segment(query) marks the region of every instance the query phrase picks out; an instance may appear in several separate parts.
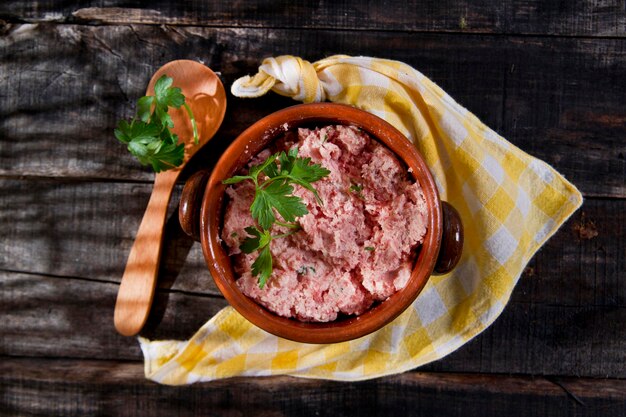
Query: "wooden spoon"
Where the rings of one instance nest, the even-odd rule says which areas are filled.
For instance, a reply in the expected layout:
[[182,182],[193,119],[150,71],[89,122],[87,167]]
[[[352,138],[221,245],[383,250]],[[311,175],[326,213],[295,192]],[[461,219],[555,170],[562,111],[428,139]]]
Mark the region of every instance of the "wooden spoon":
[[206,143],[212,138],[222,123],[226,108],[226,97],[224,88],[218,76],[207,67],[197,62],[188,60],[177,60],[166,64],[154,74],[147,88],[147,94],[153,95],[155,82],[165,73],[173,79],[173,86],[180,87],[196,119],[199,136],[199,143],[194,145],[192,125],[184,108],[169,110],[174,123],[173,130],[185,144],[184,162],[180,167],[156,174],[153,190],[130,253],[118,293],[114,316],[115,327],[120,334],[127,336],[136,335],[144,326],[150,310],[155,290],[162,244],[162,236],[165,225],[169,200],[178,177],[187,161]]

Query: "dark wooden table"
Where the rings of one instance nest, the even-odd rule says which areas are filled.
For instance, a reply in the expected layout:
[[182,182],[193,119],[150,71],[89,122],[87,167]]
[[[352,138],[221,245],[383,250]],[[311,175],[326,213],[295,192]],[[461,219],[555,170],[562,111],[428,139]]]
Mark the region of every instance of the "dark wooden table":
[[[235,416],[438,415],[489,416],[626,415],[626,13],[624,0],[553,2],[543,0],[387,2],[314,1],[186,2],[152,1],[149,7],[138,1],[19,1],[4,0],[0,6],[0,296],[0,415],[99,415],[124,416],[219,415]],[[262,58],[289,53],[313,60],[338,53],[399,59],[419,69],[512,143],[555,166],[585,194],[585,204],[529,263],[504,313],[492,327],[449,357],[405,374],[358,383],[345,383],[289,378],[239,378],[176,388],[157,385],[144,379],[141,351],[135,339],[118,336],[112,325],[113,305],[127,256],[150,193],[153,174],[139,166],[111,134],[117,119],[130,116],[152,73],[165,62],[180,58],[198,60],[220,72],[227,89],[235,78],[255,72]],[[144,335],[155,338],[186,338],[225,304],[205,269],[200,247],[182,234],[174,215],[168,222],[157,300]],[[295,102],[272,94],[254,101],[230,97],[225,123],[213,141],[192,163],[185,175],[211,163],[237,134],[259,117]]]

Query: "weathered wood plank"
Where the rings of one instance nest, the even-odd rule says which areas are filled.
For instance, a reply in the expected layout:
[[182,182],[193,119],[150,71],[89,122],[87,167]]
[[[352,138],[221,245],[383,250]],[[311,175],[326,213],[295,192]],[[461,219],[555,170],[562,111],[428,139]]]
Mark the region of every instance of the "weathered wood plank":
[[624,36],[626,32],[626,20],[623,0],[600,1],[596,0],[582,0],[567,2],[543,2],[539,0],[508,0],[495,3],[487,1],[457,1],[447,0],[425,4],[417,1],[353,2],[343,0],[327,2],[300,2],[257,0],[242,2],[221,1],[205,2],[185,2],[153,1],[148,4],[108,1],[105,8],[101,1],[84,1],[80,4],[36,1],[6,1],[0,7],[0,18],[10,21],[49,22],[76,22],[94,24],[126,24],[130,23],[211,26],[302,28],[317,29],[381,30],[474,33],[538,34],[574,36]]
[[[607,43],[578,40],[576,48],[569,50],[567,59],[555,51],[563,45],[553,40],[527,39],[514,39],[513,43],[518,44],[519,48],[511,47],[504,52],[509,55],[505,60],[508,64],[508,70],[505,75],[503,122],[501,129],[509,140],[528,152],[548,162],[577,184],[587,196],[626,196],[623,191],[626,186],[626,113],[622,104],[626,98],[626,85],[622,86],[618,78],[626,79],[626,66],[617,63],[626,59],[626,43],[609,53],[606,49]],[[582,178],[592,178],[596,185],[586,184]]]
[[342,415],[365,416],[387,416],[395,414],[417,416],[439,415],[472,417],[509,416],[621,416],[626,405],[626,380],[562,379],[551,381],[544,378],[509,376],[461,374],[411,373],[369,381],[350,383],[309,380],[286,377],[238,378],[182,387],[172,387],[157,385],[143,379],[141,364],[124,362],[67,360],[41,360],[4,358],[0,363],[0,415],[62,415],[171,416],[204,415],[227,416],[249,415],[252,409],[255,415],[288,416],[333,416]]
[[[447,357],[419,369],[427,371],[503,373],[514,373],[536,375],[566,375],[625,378],[626,374],[623,363],[626,361],[625,344],[626,333],[623,324],[626,320],[626,307],[566,306],[524,302],[512,300],[495,323],[482,334]],[[514,293],[519,294],[519,288]]]
[[[0,355],[25,356],[47,356],[84,358],[140,360],[142,356],[136,338],[120,336],[115,330],[113,323],[113,313],[118,286],[111,283],[35,275],[0,272]],[[158,289],[155,298],[155,302],[147,323],[141,334],[152,339],[187,339],[210,318],[228,303],[222,298],[179,293]]]
[[[150,184],[39,180],[0,179],[0,220],[3,225],[3,238],[0,242],[0,269],[13,271],[95,279],[114,282],[119,280],[151,190]],[[626,305],[626,287],[620,285],[619,278],[626,275],[626,263],[624,259],[626,236],[626,200],[587,199],[583,207],[548,243],[531,262],[533,273],[521,290],[530,296],[518,299],[577,306],[596,305],[608,307]],[[206,268],[199,244],[194,244],[181,230],[176,216],[171,216],[166,230],[160,284],[175,289],[217,295],[216,290]],[[596,232],[598,236],[580,239],[582,229]],[[176,210],[177,198],[175,194],[170,210]]]
[[[3,225],[3,238],[0,242],[0,269],[58,276],[79,277],[114,282],[119,282],[152,188],[149,184],[133,183],[77,182],[0,180],[2,192],[0,199],[0,221]],[[208,294],[220,294],[209,274],[199,245],[183,233],[178,222],[177,207],[181,187],[177,187],[170,206],[170,212],[164,236],[165,242],[163,250],[158,285],[163,288],[170,288]]]
[[[32,239],[34,245],[27,249],[33,257],[41,260],[40,268],[50,274],[75,274],[103,280],[120,281],[126,257],[134,239],[134,234],[146,204],[150,187],[143,184],[125,184],[126,196],[114,191],[105,183],[100,184],[104,188],[95,187],[96,195],[80,184],[64,188],[53,181],[37,191],[32,200],[24,200],[20,192],[24,188],[18,187],[5,194],[12,201],[2,201],[18,211],[15,226],[26,239]],[[18,320],[28,305],[52,298],[57,305],[66,297],[69,305],[61,303],[60,312],[64,321],[58,322],[53,314],[50,321],[39,322],[39,328],[26,343],[22,343],[15,354],[51,353],[47,350],[51,345],[57,355],[69,354],[98,356],[102,350],[110,357],[135,357],[139,354],[135,340],[122,338],[115,333],[111,320],[118,285],[106,284],[94,287],[80,280],[72,285],[62,285],[47,277],[45,285],[34,288],[21,282],[17,289],[26,287],[22,292],[6,287],[5,313],[0,316],[15,318],[7,335],[1,340],[19,342],[24,328],[30,328],[29,321],[39,317],[47,318],[51,308],[45,304],[40,314],[30,314]],[[166,229],[167,240],[158,284],[162,288],[170,288],[179,274],[188,278],[185,288],[206,294],[219,294],[204,265],[199,247],[183,234],[174,215]],[[150,320],[155,320],[167,305],[192,305],[195,312],[210,311],[204,315],[186,316],[185,322],[189,327],[179,326],[180,312],[169,318],[174,320],[166,333],[167,337],[187,338],[216,311],[226,304],[220,299],[208,302],[205,298],[172,296],[168,298],[167,293],[157,293],[155,314]],[[2,264],[12,258],[18,262],[9,268],[20,268],[25,254],[20,255],[10,240],[2,240]],[[63,335],[69,344],[60,351],[54,346],[59,335]],[[57,205],[65,200],[77,202],[76,207],[68,211]],[[46,294],[51,284],[55,290],[66,289],[56,294]],[[24,291],[33,293],[34,299],[22,299]],[[52,338],[42,339],[47,328],[52,331]],[[75,329],[89,329],[86,335],[78,334]],[[128,219],[124,213],[128,210],[136,219]],[[67,268],[67,260],[80,268]],[[2,219],[10,222],[3,210]],[[94,325],[93,315],[101,320]],[[126,230],[129,220],[131,230]],[[85,304],[91,307],[85,312]]]
[[[516,145],[550,162],[590,196],[626,198],[626,112],[623,106],[626,88],[626,17],[623,0],[582,0],[549,4],[535,0],[509,0],[500,3],[447,1],[425,5],[396,1],[355,5],[346,1],[294,4],[287,2],[152,2],[150,6],[115,1],[75,4],[43,1],[0,3],[0,18],[9,21],[56,21],[78,25],[5,25],[0,21],[0,196],[0,269],[29,273],[0,271],[0,354],[134,360],[141,358],[136,341],[116,335],[110,320],[119,278],[150,190],[151,174],[137,166],[112,139],[111,128],[142,92],[151,73],[166,60],[183,57],[203,60],[223,75],[227,88],[234,78],[254,71],[262,57],[290,52],[313,60],[334,53],[381,55],[413,64]],[[141,363],[2,357],[0,361],[0,415],[173,415],[201,414],[322,415],[556,415],[622,415],[626,406],[626,381],[612,380],[512,377],[496,375],[413,373],[361,383],[333,383],[286,378],[238,379],[184,388],[161,387],[143,380]],[[626,377],[626,291],[621,278],[626,276],[625,200],[588,200],[583,208],[531,262],[502,317],[488,331],[448,357],[421,370],[479,372]],[[156,307],[145,335],[160,338],[186,338],[223,305],[205,268],[198,245],[183,237],[174,218],[170,221]],[[294,102],[274,96],[254,101],[230,99],[226,123],[221,133],[191,166],[189,172],[214,160],[234,136],[259,117]],[[128,22],[171,26],[91,27],[84,26]],[[596,39],[560,39],[509,34],[573,36]],[[22,176],[59,178],[26,180]],[[113,179],[124,183],[98,182]]]
[[[575,375],[601,377],[626,378],[626,326],[626,291],[620,280],[626,273],[626,263],[623,258],[625,240],[626,201],[588,200],[583,209],[559,232],[533,260],[522,278],[502,316],[488,330],[450,356],[423,368],[430,371],[519,373],[537,375]],[[0,354],[36,356],[65,356],[90,358],[96,350],[98,358],[140,358],[136,346],[116,334],[112,325],[112,313],[117,287],[114,283],[4,272],[0,274],[0,316],[8,318],[0,323]],[[158,338],[186,338],[226,303],[221,298],[197,296],[215,291],[199,254],[192,271],[183,267],[173,286],[198,293],[171,293],[169,304],[163,297],[169,293],[161,292],[147,335]],[[89,274],[90,269],[85,264],[98,271],[103,262],[101,256],[112,237],[106,237],[97,245],[88,240],[75,243],[98,255],[85,259],[77,266],[69,261],[59,269]],[[49,239],[64,247],[63,238],[80,232],[62,229],[55,231]],[[43,198],[40,205],[54,212],[68,211],[67,216],[78,219],[71,209],[55,207]],[[2,258],[31,257],[37,250],[25,249],[22,242],[22,251]],[[183,253],[174,256],[173,265],[190,262]],[[64,252],[51,252],[51,259],[65,259]],[[120,269],[119,274],[108,279],[115,280],[121,275],[124,259],[113,268]],[[33,255],[30,261],[36,267],[45,268],[47,264],[36,265],[37,257]],[[116,199],[112,196],[95,202],[95,206],[103,206],[103,201]],[[47,194],[34,186],[33,192],[43,197]],[[108,214],[105,218],[119,218],[118,214]],[[172,286],[161,278],[160,286]],[[78,335],[75,329],[89,329]],[[107,255],[108,260],[124,257]],[[20,223],[9,219],[7,225]],[[86,314],[83,305],[90,305]],[[29,242],[37,236],[25,238]],[[15,235],[8,234],[16,242]]]
[[[512,301],[495,324],[483,334],[448,357],[419,369],[429,371],[514,373],[537,375],[574,375],[596,377],[625,378],[623,364],[626,359],[626,331],[620,324],[626,320],[626,307],[562,307],[539,303],[532,304]],[[82,280],[54,278],[35,275],[0,273],[0,312],[4,318],[0,325],[0,354],[15,356],[48,357],[60,357],[141,360],[141,355],[135,339],[122,337],[115,332],[112,322],[112,314],[117,288],[114,284]],[[160,291],[148,325],[142,334],[153,339],[186,339],[227,303],[221,298]]]
[[[457,36],[444,34],[332,31],[198,28],[143,26],[98,26],[36,25],[9,25],[0,43],[0,84],[0,175],[70,176],[75,177],[151,180],[152,174],[138,165],[111,135],[116,120],[132,112],[132,102],[142,94],[150,74],[163,63],[181,57],[200,60],[221,72],[227,88],[236,77],[255,71],[262,57],[291,53],[313,60],[335,53],[378,55],[407,62],[425,73],[488,124],[523,149],[550,162],[590,196],[626,197],[626,142],[626,111],[623,104],[626,87],[626,39],[562,39],[479,35]],[[242,100],[229,97],[229,108],[222,131],[215,140],[217,149],[203,151],[204,157],[216,156],[223,147],[247,126],[262,116],[295,102],[272,95],[258,100]]]

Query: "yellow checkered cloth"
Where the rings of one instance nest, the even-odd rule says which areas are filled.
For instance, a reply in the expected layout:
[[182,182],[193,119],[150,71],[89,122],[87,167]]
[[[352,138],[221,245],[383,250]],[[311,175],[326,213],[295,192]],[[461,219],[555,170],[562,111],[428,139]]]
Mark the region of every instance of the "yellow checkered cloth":
[[465,248],[460,263],[453,272],[444,276],[433,276],[414,304],[393,322],[375,333],[353,341],[329,345],[302,344],[275,337],[249,323],[229,306],[206,323],[188,342],[139,340],[145,356],[145,373],[148,378],[161,383],[176,385],[234,376],[287,375],[338,380],[361,380],[405,371],[446,356],[487,328],[502,312],[526,264],[537,250],[582,203],[582,197],[576,188],[547,164],[521,151],[489,128],[421,73],[401,62],[365,57],[333,56],[312,64],[297,57],[281,56],[264,60],[256,76],[239,78],[232,86],[232,94],[241,97],[257,97],[271,90],[304,102],[328,100],[355,106],[379,116],[398,128],[420,151],[432,171],[442,198],[448,201],[460,212],[465,228]]

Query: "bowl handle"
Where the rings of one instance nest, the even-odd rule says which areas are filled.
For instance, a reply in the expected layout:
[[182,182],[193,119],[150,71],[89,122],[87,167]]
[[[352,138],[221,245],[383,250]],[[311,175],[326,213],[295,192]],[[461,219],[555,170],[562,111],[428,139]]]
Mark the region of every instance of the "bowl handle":
[[462,253],[464,239],[463,230],[463,225],[459,213],[453,206],[442,200],[443,225],[442,240],[440,249],[434,272],[439,275],[445,274],[453,270],[460,258]]
[[195,240],[200,242],[200,213],[206,185],[210,176],[210,171],[202,170],[192,175],[186,182],[182,192],[179,208],[179,222],[184,232]]

